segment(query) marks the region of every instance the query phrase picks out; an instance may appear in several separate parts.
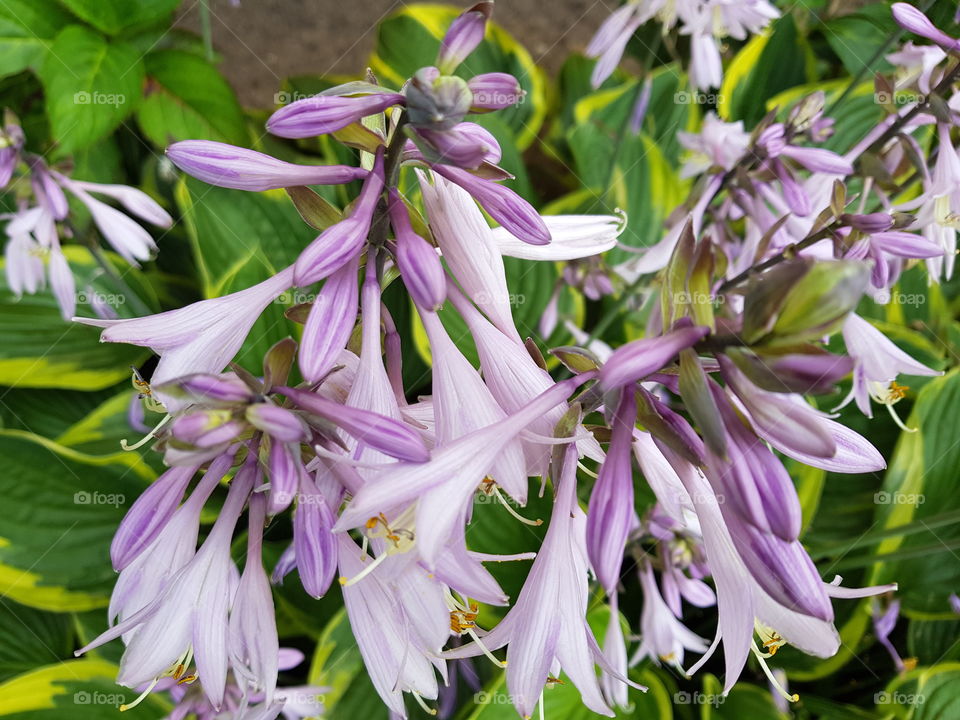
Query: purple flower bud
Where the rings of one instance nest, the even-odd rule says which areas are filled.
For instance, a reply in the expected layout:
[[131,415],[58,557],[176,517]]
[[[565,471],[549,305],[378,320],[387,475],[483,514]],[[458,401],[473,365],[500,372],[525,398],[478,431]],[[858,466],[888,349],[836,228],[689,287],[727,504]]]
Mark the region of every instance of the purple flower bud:
[[883,212],[866,214],[855,214],[845,213],[839,216],[840,222],[844,224],[866,233],[876,233],[885,231],[893,227],[894,221],[893,217],[889,213]]
[[320,235],[301,253],[296,262],[294,270],[294,283],[302,287],[321,280],[342,267],[360,252],[370,230],[373,214],[383,188],[384,179],[383,170],[383,155],[381,151],[378,155],[373,169],[369,174],[349,216],[327,229]]
[[121,571],[147,547],[166,525],[176,510],[191,479],[197,470],[196,466],[174,467],[163,473],[141,494],[130,508],[117,529],[111,544],[110,553],[113,566],[116,571]]
[[184,377],[172,383],[199,400],[203,401],[228,404],[248,402],[252,399],[253,395],[250,389],[233,373],[226,373],[221,375],[197,374]]
[[333,579],[337,564],[336,541],[332,532],[336,518],[327,501],[317,488],[314,482],[305,476],[300,483],[301,492],[299,496],[293,522],[294,544],[298,574],[307,593],[315,598],[319,598],[325,594]]
[[467,84],[473,96],[471,108],[471,112],[477,113],[498,110],[513,106],[522,101],[526,93],[521,87],[518,80],[511,74],[499,72],[492,72],[477,75],[470,79]]
[[598,579],[609,595],[615,593],[619,580],[623,554],[627,538],[637,521],[635,512],[631,452],[633,432],[636,419],[635,393],[629,388],[624,390],[613,419],[612,428],[613,433],[608,451],[591,494],[587,517],[586,539],[589,558]]
[[770,166],[780,182],[787,205],[793,213],[800,217],[805,217],[812,212],[812,206],[809,198],[801,185],[797,182],[792,173],[781,161],[775,159],[770,161]]
[[307,437],[306,425],[296,414],[287,409],[267,403],[258,403],[247,407],[245,415],[247,420],[258,429],[280,442],[287,443],[298,443]]
[[458,16],[451,24],[442,40],[436,63],[444,73],[451,73],[483,40],[487,21],[492,16],[494,5],[493,1],[479,2]]
[[301,373],[308,382],[318,382],[334,368],[341,353],[346,346],[356,323],[358,308],[358,257],[356,257],[328,277],[313,304],[304,327],[298,356]]
[[65,194],[52,176],[43,160],[39,158],[33,158],[30,163],[31,175],[31,186],[38,204],[49,212],[55,220],[64,220],[67,216],[69,208]]
[[820,172],[841,175],[849,175],[853,173],[853,166],[849,161],[831,151],[821,148],[800,147],[788,145],[782,149],[780,154],[795,161],[812,172]]
[[463,170],[443,165],[437,165],[431,169],[466,190],[496,221],[513,235],[527,243],[535,245],[544,245],[550,242],[551,234],[543,220],[533,207],[526,201],[507,187],[475,176]]
[[279,137],[292,138],[307,138],[334,132],[366,117],[383,111],[404,101],[403,95],[396,93],[380,93],[357,97],[335,96],[314,96],[297,101],[276,111],[267,121],[266,127],[269,132]]
[[689,325],[656,337],[636,340],[620,347],[609,358],[600,371],[600,381],[603,386],[610,389],[634,382],[660,370],[682,350],[693,346],[709,333],[710,327]]
[[395,190],[390,193],[390,216],[396,239],[396,256],[397,264],[409,293],[414,300],[420,307],[430,310],[436,310],[443,302],[446,297],[446,276],[436,249],[423,238],[414,233],[406,207]]
[[341,184],[363,178],[368,174],[364,169],[340,165],[326,166],[310,166],[288,163],[259,152],[217,142],[198,140],[189,140],[176,143],[167,148],[167,155],[175,165],[188,174],[209,184],[221,187],[251,191],[261,191],[292,186]]
[[288,446],[280,442],[271,443],[268,460],[270,483],[268,506],[269,515],[275,515],[285,510],[292,502],[300,485],[301,478],[305,473],[300,456],[300,449],[293,450],[294,446]]
[[406,106],[410,123],[415,127],[436,130],[450,130],[460,123],[471,108],[472,94],[465,81],[460,77],[439,74],[436,68],[428,67],[420,69],[410,80],[405,89]]
[[420,435],[412,428],[399,421],[370,411],[339,404],[317,394],[303,390],[281,387],[276,390],[291,399],[299,407],[305,411],[321,417],[337,425],[355,438],[361,443],[398,459],[416,463],[424,462],[429,459],[429,453]]
[[960,45],[958,41],[936,28],[926,15],[915,7],[907,3],[894,3],[891,7],[892,14],[896,22],[905,29],[915,34],[928,39],[946,50],[957,50]]
[[195,446],[199,448],[210,448],[222,443],[229,442],[243,431],[245,424],[233,419],[229,411],[219,410],[208,410],[206,411],[197,411],[178,417],[171,423],[170,430],[174,437],[181,441]]
[[499,144],[490,132],[475,123],[462,122],[451,130],[438,131],[421,128],[416,133],[430,146],[425,152],[429,161],[455,165],[464,168],[475,169],[484,162],[497,163],[502,153]]
[[888,231],[871,234],[870,241],[872,246],[893,256],[915,259],[940,257],[944,251],[940,244],[922,235],[900,231]]

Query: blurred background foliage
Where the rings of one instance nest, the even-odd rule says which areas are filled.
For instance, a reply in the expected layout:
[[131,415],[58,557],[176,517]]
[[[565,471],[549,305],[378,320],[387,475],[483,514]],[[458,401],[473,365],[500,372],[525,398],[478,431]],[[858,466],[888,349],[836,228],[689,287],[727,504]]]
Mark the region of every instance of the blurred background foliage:
[[[99,272],[84,244],[70,245],[67,257],[82,286],[139,300],[116,305],[120,317],[175,307],[249,286],[290,263],[313,235],[282,190],[256,194],[210,187],[178,176],[162,153],[172,141],[199,138],[239,144],[296,162],[352,162],[342,147],[320,140],[285,142],[266,136],[262,123],[271,108],[242,108],[204,39],[170,25],[180,0],[0,0],[0,104],[19,114],[30,149],[81,179],[137,185],[162,203],[179,222],[158,236],[159,257],[140,270],[108,255],[121,280]],[[949,595],[960,588],[960,440],[958,283],[929,286],[921,269],[913,268],[901,280],[898,292],[919,301],[878,306],[866,300],[859,310],[920,361],[948,372],[911,388],[908,424],[919,432],[904,435],[884,413],[871,420],[843,410],[841,421],[870,438],[889,460],[887,473],[845,477],[794,465],[805,516],[804,541],[827,579],[841,573],[850,585],[899,581],[902,616],[891,638],[909,668],[900,675],[872,631],[869,600],[842,603],[838,623],[844,644],[836,657],[820,662],[785,647],[777,657],[802,700],[785,711],[775,704],[756,665],[720,705],[700,702],[720,689],[710,672],[688,679],[645,662],[632,672],[650,691],[630,693],[634,709],[619,716],[661,720],[772,720],[780,718],[953,720],[960,717],[960,617],[950,610]],[[120,440],[138,435],[129,422],[131,364],[149,376],[151,359],[142,349],[97,342],[98,330],[64,323],[49,292],[15,298],[0,278],[0,679],[0,716],[24,720],[115,718],[117,704],[133,694],[114,685],[119,643],[74,660],[72,651],[103,629],[113,577],[108,543],[125,510],[161,468],[151,451],[121,452]],[[826,146],[842,152],[855,143],[882,114],[873,97],[873,73],[890,69],[882,55],[899,37],[886,5],[855,7],[817,1],[779,4],[783,13],[766,34],[726,50],[731,59],[715,106],[689,102],[688,81],[654,35],[630,43],[628,68],[646,70],[652,83],[650,108],[639,134],[628,132],[629,114],[642,87],[635,73],[619,70],[596,91],[589,84],[592,62],[575,53],[549,78],[518,40],[497,26],[458,72],[468,76],[494,70],[514,73],[528,93],[523,105],[477,119],[500,140],[514,189],[546,213],[627,211],[626,245],[646,248],[661,239],[664,221],[691,189],[678,173],[682,154],[676,132],[697,130],[706,111],[750,126],[771,110],[784,113],[811,89],[823,89],[837,130]],[[326,685],[326,714],[334,719],[387,716],[366,677],[337,592],[312,601],[294,579],[275,589],[282,642],[303,650],[309,660],[280,680]],[[368,64],[381,83],[391,86],[431,60],[455,6],[407,5],[381,22]],[[636,285],[596,302],[564,289],[560,312],[612,343],[638,336],[649,308],[649,286]],[[538,338],[536,329],[561,268],[507,259],[510,292],[525,298],[514,310],[519,330],[546,347],[572,342],[562,325],[548,338]],[[469,543],[479,552],[524,552],[537,545],[537,528],[509,522],[491,506],[478,505]],[[298,299],[287,295],[264,312],[238,360],[253,371],[267,347],[300,329],[284,314]],[[516,717],[502,690],[503,675],[478,663],[484,690],[474,695],[463,690],[456,718],[492,720]],[[560,683],[545,694],[547,718],[587,718],[574,687]],[[412,396],[428,392],[424,342],[406,347],[403,376]],[[288,102],[343,81],[343,77],[299,76],[284,80],[276,101]],[[395,285],[385,295],[397,324],[413,323],[408,300]],[[527,566],[510,562],[492,570],[514,596]],[[162,717],[171,709],[155,695],[129,713],[144,720]],[[275,557],[288,542],[291,528],[275,523],[266,538]],[[929,8],[939,27],[954,31],[952,2]],[[317,188],[341,208],[357,187]],[[628,589],[621,612],[636,620],[642,594]],[[686,619],[698,635],[713,637],[712,615]],[[88,213],[72,206],[78,241],[90,233]],[[591,620],[600,635],[607,610],[597,597]],[[899,493],[924,496],[923,504],[883,502]],[[547,500],[534,501],[528,515],[548,515]],[[480,624],[495,623],[500,609],[485,609]],[[638,477],[638,498],[652,504],[653,497]],[[607,263],[632,257],[616,249]],[[14,200],[8,192],[0,201],[10,211]]]

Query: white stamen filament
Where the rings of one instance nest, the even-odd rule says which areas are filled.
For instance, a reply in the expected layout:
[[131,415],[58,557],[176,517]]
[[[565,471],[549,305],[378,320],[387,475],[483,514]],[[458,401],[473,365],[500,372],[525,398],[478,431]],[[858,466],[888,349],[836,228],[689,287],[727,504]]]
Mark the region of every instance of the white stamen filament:
[[429,707],[421,696],[415,691],[410,691],[414,698],[424,711],[431,715],[437,715],[437,709]]
[[367,565],[357,574],[351,578],[341,577],[340,576],[339,581],[342,586],[350,586],[356,583],[368,575],[386,559],[390,553],[384,552]]
[[796,694],[791,694],[787,692],[773,674],[769,667],[764,659],[765,655],[759,651],[754,642],[751,640],[751,649],[758,660],[764,673],[772,687],[788,702],[797,702],[800,696]]
[[513,509],[506,498],[505,499],[498,489],[495,485],[493,488],[492,495],[497,498],[507,511],[516,519],[525,524],[536,527],[542,525],[543,521],[542,519],[531,520],[522,516]]
[[144,445],[155,437],[156,433],[171,419],[172,415],[166,414],[161,420],[150,432],[139,441],[132,445],[129,445],[125,439],[121,439],[120,443],[123,450],[128,451],[132,451],[137,449]]

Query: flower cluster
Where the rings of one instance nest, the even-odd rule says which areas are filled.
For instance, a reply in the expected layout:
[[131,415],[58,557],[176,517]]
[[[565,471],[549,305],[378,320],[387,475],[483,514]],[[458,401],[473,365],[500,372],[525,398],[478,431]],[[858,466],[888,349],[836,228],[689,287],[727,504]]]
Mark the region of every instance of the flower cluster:
[[[78,181],[51,166],[40,156],[25,149],[26,138],[16,118],[7,111],[0,135],[0,190],[8,189],[15,194],[17,208],[15,212],[0,216],[6,222],[5,269],[8,287],[17,296],[37,293],[48,281],[64,318],[69,319],[76,313],[77,303],[76,281],[61,247],[61,240],[77,237],[71,221],[67,192],[77,199],[89,212],[96,227],[109,244],[123,259],[135,266],[151,258],[158,247],[150,233],[127,215],[95,197],[91,193],[115,200],[130,214],[157,227],[169,229],[173,221],[166,211],[143,191],[129,186]],[[114,316],[113,308],[92,304],[93,311],[101,316]]]
[[[360,151],[358,166],[298,166],[249,150],[200,140],[174,144],[167,153],[178,168],[211,184],[253,191],[284,187],[319,234],[290,266],[249,289],[154,316],[82,322],[103,327],[103,340],[148,346],[161,357],[145,393],[167,413],[148,437],[170,467],[129,510],[110,549],[119,576],[109,610],[112,627],[85,649],[119,637],[126,644],[118,681],[144,694],[174,688],[179,712],[245,718],[297,717],[316,710],[315,702],[300,710],[276,681],[283,659],[262,548],[265,526],[292,515],[293,538],[269,576],[278,583],[294,571],[310,596],[339,591],[372,684],[391,712],[405,717],[405,694],[430,710],[466,658],[483,655],[505,670],[508,693],[520,716],[529,717],[561,672],[577,687],[586,706],[603,715],[628,704],[629,667],[647,658],[693,674],[723,645],[725,692],[735,684],[751,655],[783,698],[795,699],[767,663],[784,644],[826,658],[839,649],[833,600],[891,593],[896,585],[853,589],[823,580],[801,541],[801,503],[781,456],[830,472],[861,473],[883,469],[884,457],[866,439],[810,404],[852,376],[851,400],[869,415],[872,399],[889,407],[904,394],[898,374],[937,374],[900,350],[854,310],[862,298],[890,288],[908,263],[926,260],[932,277],[952,271],[960,158],[949,137],[957,116],[950,109],[958,65],[928,64],[911,80],[948,99],[897,108],[844,156],[819,147],[833,129],[821,94],[811,94],[779,119],[773,113],[751,130],[708,116],[701,133],[682,135],[696,189],[660,242],[606,276],[595,257],[617,244],[624,217],[542,216],[504,185],[498,143],[466,115],[495,110],[520,98],[518,81],[501,73],[462,79],[451,74],[482,39],[492,3],[481,3],[454,20],[435,63],[393,91],[369,81],[348,83],[277,110],[267,130],[287,139],[329,135]],[[512,315],[503,257],[578,262],[565,277],[597,296],[658,271],[660,291],[644,337],[611,349],[570,324],[577,346],[551,349],[566,374],[556,381],[536,342],[520,337]],[[538,523],[512,509],[529,499],[531,478],[554,497],[545,536],[535,555],[477,554],[467,544],[477,496],[502,502],[505,522]],[[290,313],[304,325],[301,341],[281,340],[264,356],[261,376],[230,363],[266,306],[285,291],[323,281],[314,303]],[[399,331],[381,299],[388,282],[400,278],[430,344],[431,395],[410,400],[403,385]],[[724,26],[708,35],[741,35],[773,16],[769,6],[702,3]],[[618,607],[634,571],[643,597],[639,646],[630,654]],[[913,9],[894,5],[897,21],[940,46],[944,59],[958,47]],[[533,561],[513,603],[484,563]],[[611,618],[601,647],[586,621],[592,582],[607,600]],[[685,626],[684,603],[717,610],[712,644]],[[361,183],[354,201],[341,212],[306,185]],[[437,310],[457,313],[476,349],[479,369],[468,360]],[[200,512],[221,484],[229,485],[215,523],[198,548]],[[892,184],[918,159],[919,197],[899,204]],[[637,469],[653,492],[654,505],[638,514],[634,494]],[[909,133],[922,125],[936,126],[935,159]],[[481,628],[481,605],[510,607],[495,627]],[[401,192],[400,174],[410,168],[422,206]],[[667,6],[635,2],[618,13],[668,13]],[[231,555],[231,544],[247,529],[242,573]],[[829,352],[824,340],[842,334],[846,353]],[[695,33],[694,18],[681,15],[686,32]]]

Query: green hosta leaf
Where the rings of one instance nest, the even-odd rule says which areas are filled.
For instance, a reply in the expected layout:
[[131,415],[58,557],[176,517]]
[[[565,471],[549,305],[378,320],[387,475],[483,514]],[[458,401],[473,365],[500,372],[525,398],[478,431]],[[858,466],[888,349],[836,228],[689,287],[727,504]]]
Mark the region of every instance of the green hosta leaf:
[[[956,442],[957,414],[960,403],[960,371],[956,370],[929,383],[921,391],[906,424],[919,432],[901,434],[881,491],[875,495],[878,522],[885,528],[891,529],[940,514],[960,509],[960,496],[956,491],[956,469],[960,463],[960,446]],[[955,551],[960,545],[960,525],[931,526],[928,531],[911,533],[908,537],[892,537],[881,542],[875,552],[880,558],[889,553],[893,558],[880,562],[871,579],[880,583],[897,582],[904,609],[916,613],[950,615],[948,597],[960,584],[960,564],[955,561]]]
[[145,135],[158,147],[164,147],[172,142],[189,139],[204,139],[245,145],[246,133],[242,110],[233,90],[216,69],[204,59],[193,54],[178,50],[164,50],[146,56],[146,70],[147,82],[143,101],[137,111],[137,120]]
[[312,685],[328,688],[324,695],[324,706],[327,711],[333,709],[348,691],[357,675],[365,674],[363,662],[345,610],[341,609],[329,622],[318,639],[312,660],[308,678],[308,682]]
[[107,34],[115,34],[126,29],[151,24],[170,16],[175,8],[180,4],[180,0],[139,0],[132,2],[125,0],[60,0],[61,4],[68,8],[80,18]]
[[99,391],[80,391],[56,389],[22,388],[5,388],[0,403],[0,416],[3,428],[24,430],[54,439],[76,422],[91,412],[102,402],[109,398],[113,392],[112,388]]
[[[450,6],[427,4],[411,4],[385,19],[379,26],[376,48],[369,61],[370,67],[382,82],[398,88],[421,67],[434,65],[440,42],[448,26],[461,10]],[[523,150],[532,143],[542,125],[546,110],[546,79],[529,54],[514,38],[496,24],[489,23],[485,41],[461,64],[455,73],[466,79],[485,72],[506,72],[515,76],[527,94],[522,103],[497,113],[513,131],[518,146]]]
[[0,585],[5,595],[21,603],[47,610],[85,610],[106,606],[115,578],[109,559],[109,543],[127,508],[144,487],[142,481],[131,468],[99,463],[95,459],[30,433],[0,430],[0,454],[5,470],[0,479],[0,490],[4,498],[4,511],[0,520]]
[[[98,659],[80,659],[49,665],[18,676],[0,685],[0,717],[17,720],[113,720],[118,716],[118,706],[133,701],[138,695],[137,691],[115,685],[118,666]],[[170,712],[169,704],[156,694],[148,697],[131,712],[131,717],[140,720],[158,720]]]
[[[50,291],[17,298],[9,291],[4,275],[0,280],[0,384],[28,388],[66,388],[88,390],[99,390],[129,378],[131,365],[138,365],[147,354],[145,350],[127,345],[98,343],[99,329],[65,322]],[[65,248],[65,253],[76,276],[89,276],[95,266],[87,250],[77,247]],[[80,277],[77,284],[79,292],[86,285]],[[118,310],[123,311],[126,305],[119,305]]]
[[916,657],[921,665],[928,665],[948,661],[955,661],[960,660],[960,618],[940,620],[924,620],[914,619],[909,621],[907,640],[908,653],[912,657]]
[[892,715],[900,720],[942,720],[947,718],[960,717],[960,663],[947,662],[911,671],[897,678],[882,691],[875,695],[876,708],[883,712],[887,718]]
[[55,39],[40,72],[46,96],[47,110],[53,136],[58,143],[60,152],[67,154],[83,148],[102,138],[114,130],[140,101],[144,74],[144,64],[135,49],[120,41],[108,40],[98,33],[78,25],[72,25],[63,30]]
[[684,693],[689,699],[688,701],[700,706],[700,720],[738,720],[743,717],[753,720],[787,720],[789,716],[783,713],[774,705],[770,689],[745,683],[737,683],[725,698],[722,693],[722,684],[714,676],[707,674],[703,680],[703,693],[698,697],[690,693]]
[[72,657],[73,646],[70,619],[67,615],[40,611],[6,599],[0,602],[0,636],[5,640],[0,645],[0,682],[39,666],[62,661]]
[[[316,237],[317,231],[305,224],[290,200],[282,190],[259,193],[251,193],[208,186],[186,177],[177,187],[176,194],[178,204],[185,220],[199,271],[205,297],[216,297],[247,288],[265,279],[294,262],[302,249]],[[282,315],[287,307],[296,303],[296,296],[289,294],[268,307],[255,324],[236,359],[251,371],[260,374],[263,354],[276,342],[294,333],[296,327]]]
[[46,56],[49,43],[64,25],[70,21],[70,17],[56,4],[55,0],[5,0],[0,5],[0,77],[15,74],[27,68],[38,69]]
[[863,72],[865,77],[870,78],[875,72],[889,72],[892,66],[883,57],[885,53],[880,51],[887,46],[888,41],[898,28],[888,7],[882,4],[874,4],[865,6],[856,12],[831,19],[824,25],[824,36],[832,49],[840,58],[848,73],[854,75]]
[[773,24],[769,32],[754,37],[740,50],[726,70],[718,99],[717,107],[719,116],[726,121],[743,120],[749,128],[762,118],[765,113],[764,104],[767,99],[786,89],[812,80],[812,53],[806,40],[799,32],[791,14],[785,14]]

